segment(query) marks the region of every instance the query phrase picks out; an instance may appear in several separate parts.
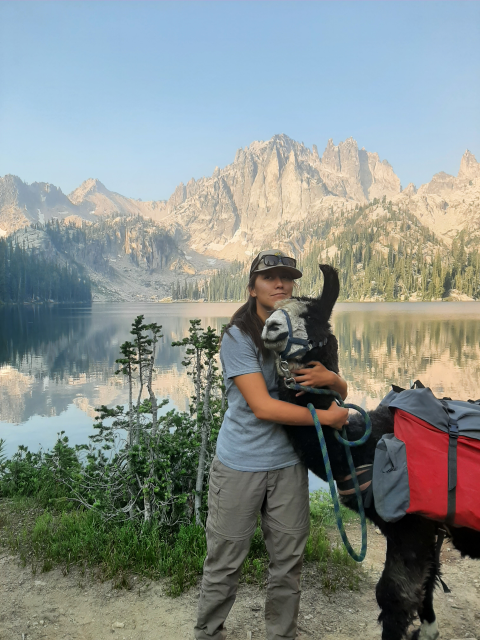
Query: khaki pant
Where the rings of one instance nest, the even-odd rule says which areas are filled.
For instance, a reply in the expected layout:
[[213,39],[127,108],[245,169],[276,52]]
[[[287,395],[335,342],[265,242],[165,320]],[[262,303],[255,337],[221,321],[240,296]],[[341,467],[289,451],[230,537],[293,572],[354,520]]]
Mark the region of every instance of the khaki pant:
[[209,512],[207,522],[207,557],[205,561],[195,634],[196,640],[225,640],[227,633],[224,623],[235,600],[242,564],[248,553],[251,539],[255,531],[259,511],[262,518],[262,528],[270,560],[265,610],[267,640],[295,640],[300,597],[300,577],[304,550],[309,531],[309,508],[308,475],[306,468],[300,464],[273,471],[263,472],[242,472],[226,467],[215,457],[211,466],[208,502]]

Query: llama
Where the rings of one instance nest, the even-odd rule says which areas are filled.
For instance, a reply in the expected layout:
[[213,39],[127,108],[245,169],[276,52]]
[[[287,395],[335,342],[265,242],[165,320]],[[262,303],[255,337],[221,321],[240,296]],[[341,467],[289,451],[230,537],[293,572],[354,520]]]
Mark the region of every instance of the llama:
[[[365,514],[387,538],[387,552],[384,570],[376,588],[376,597],[380,610],[379,621],[382,625],[382,640],[401,640],[407,637],[408,628],[418,614],[421,626],[410,636],[410,640],[434,640],[440,636],[433,605],[433,594],[436,583],[440,581],[440,562],[436,552],[436,539],[443,525],[418,515],[408,514],[397,522],[386,522],[376,513],[371,494],[371,471],[377,442],[384,434],[394,432],[393,415],[386,406],[379,405],[375,410],[368,412],[372,422],[372,435],[364,445],[350,449],[364,499]],[[330,317],[339,293],[338,271],[327,265],[319,265],[324,277],[324,286],[320,298],[297,297],[281,301],[266,322],[262,335],[266,347],[276,354],[278,375],[284,377],[316,360],[338,374],[338,341],[331,331]],[[319,477],[326,481],[326,473],[315,426],[284,426],[301,461]],[[344,448],[336,439],[332,429],[323,428],[332,469],[342,501],[350,509],[358,511],[355,493],[348,481],[350,474]],[[454,546],[464,555],[480,559],[480,533],[471,529],[453,527],[447,532]],[[288,388],[280,378],[280,399],[304,406],[311,402],[317,409],[328,409],[333,398],[323,395],[305,394],[297,398],[295,391]],[[349,415],[349,423],[346,428],[348,439],[352,441],[360,438],[366,428],[360,415]],[[294,341],[289,339],[289,321]]]

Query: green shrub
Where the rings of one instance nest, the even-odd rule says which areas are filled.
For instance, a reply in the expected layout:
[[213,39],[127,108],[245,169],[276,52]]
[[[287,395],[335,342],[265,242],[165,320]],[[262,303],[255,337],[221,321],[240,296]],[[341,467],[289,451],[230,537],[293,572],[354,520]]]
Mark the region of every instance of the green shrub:
[[[115,587],[131,589],[133,576],[155,579],[169,577],[168,594],[177,596],[196,584],[201,574],[206,552],[206,542],[204,529],[194,524],[180,526],[177,530],[153,523],[106,521],[95,511],[69,509],[59,512],[41,508],[35,499],[17,499],[3,504],[0,513],[0,526],[4,534],[0,540],[20,556],[24,566],[30,566],[33,572],[47,571],[59,565],[66,574],[73,565],[103,580],[112,579]],[[325,591],[335,591],[342,588],[356,588],[360,577],[358,566],[348,555],[343,547],[331,542],[330,538],[338,535],[329,524],[332,518],[333,508],[326,495],[314,495],[312,501],[311,530],[305,552],[305,561],[318,569],[321,585]],[[261,529],[258,525],[253,537],[249,553],[242,568],[242,581],[264,587],[269,561]]]
[[[321,490],[317,490],[310,493],[310,514],[313,521],[324,526],[336,526],[336,520],[334,508],[331,496],[329,491]],[[340,513],[344,523],[360,522],[359,515],[340,504]]]
[[24,497],[35,496],[38,502],[44,506],[61,501],[70,496],[68,488],[59,481],[65,477],[76,476],[81,466],[78,456],[81,447],[72,447],[68,445],[68,438],[61,432],[52,450],[48,452],[30,452],[27,446],[20,445],[17,451],[10,460],[0,460],[0,497]]
[[[6,543],[19,555],[24,566],[31,566],[33,572],[49,570],[55,566],[61,566],[65,574],[74,566],[80,567],[83,572],[90,570],[98,575],[102,580],[113,579],[115,586],[130,588],[132,576],[136,575],[154,579],[164,576],[170,577],[170,595],[178,595],[196,583],[201,572],[206,553],[206,543],[203,529],[194,525],[182,526],[177,533],[154,525],[142,525],[137,522],[105,522],[99,515],[91,511],[79,510],[54,514],[47,510],[37,517],[34,523],[23,527],[18,534],[7,538]],[[11,516],[2,522],[3,527],[12,522]]]
[[[319,570],[321,586],[325,592],[334,592],[342,588],[357,589],[361,574],[361,566],[351,558],[339,538],[334,508],[330,494],[326,491],[320,490],[311,493],[310,498],[311,530],[305,552],[305,560],[316,564]],[[340,512],[344,524],[355,523],[360,529],[360,519],[358,515],[340,504]],[[331,538],[335,538],[338,542],[332,542]]]

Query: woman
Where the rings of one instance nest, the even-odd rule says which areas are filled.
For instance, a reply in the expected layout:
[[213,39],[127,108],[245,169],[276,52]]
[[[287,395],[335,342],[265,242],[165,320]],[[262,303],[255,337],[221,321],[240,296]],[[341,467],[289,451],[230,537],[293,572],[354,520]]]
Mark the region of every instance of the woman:
[[[309,531],[309,501],[307,469],[301,464],[280,424],[301,425],[313,424],[309,409],[278,400],[276,368],[273,355],[265,349],[260,337],[265,321],[278,301],[291,297],[295,279],[302,276],[294,259],[277,250],[267,250],[259,253],[251,265],[248,301],[233,316],[223,335],[220,354],[228,400],[228,408],[218,437],[216,453],[210,471],[207,527],[207,548],[195,635],[196,640],[224,640],[227,636],[224,622],[235,600],[239,575],[257,525],[257,514],[261,513],[263,534],[270,559],[265,611],[267,640],[295,640],[300,594],[300,576],[304,550]],[[318,363],[312,368],[298,370],[297,382],[319,387],[327,386],[346,397],[347,385],[340,377]],[[316,410],[321,424],[340,429],[346,423],[348,412],[333,402],[328,410]]]

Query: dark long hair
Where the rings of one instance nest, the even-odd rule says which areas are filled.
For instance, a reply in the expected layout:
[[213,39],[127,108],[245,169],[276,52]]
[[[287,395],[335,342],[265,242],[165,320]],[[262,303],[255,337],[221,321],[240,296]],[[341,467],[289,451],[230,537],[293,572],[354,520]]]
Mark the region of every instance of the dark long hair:
[[250,336],[263,358],[267,357],[270,353],[265,347],[261,335],[264,325],[257,313],[256,304],[256,298],[249,293],[254,286],[258,273],[253,273],[250,277],[247,287],[249,295],[247,302],[244,304],[234,313],[229,322],[225,327],[223,333],[229,333],[229,329],[234,326],[238,327],[242,333]]

